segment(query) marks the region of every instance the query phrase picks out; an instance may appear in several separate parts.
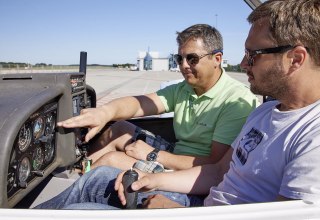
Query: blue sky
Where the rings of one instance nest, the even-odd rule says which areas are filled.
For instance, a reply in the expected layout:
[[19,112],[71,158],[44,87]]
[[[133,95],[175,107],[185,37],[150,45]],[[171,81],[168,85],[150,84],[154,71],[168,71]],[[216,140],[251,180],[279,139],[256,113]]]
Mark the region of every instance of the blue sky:
[[88,51],[88,64],[136,63],[136,59],[139,51],[147,51],[149,46],[151,51],[158,51],[161,57],[166,57],[171,53],[177,53],[176,31],[180,31],[196,23],[207,23],[218,28],[224,39],[224,58],[229,60],[229,64],[239,64],[243,56],[244,44],[250,26],[246,20],[251,10],[242,0],[0,0],[0,62],[27,62],[33,64],[43,62],[49,64],[78,64],[80,51]]

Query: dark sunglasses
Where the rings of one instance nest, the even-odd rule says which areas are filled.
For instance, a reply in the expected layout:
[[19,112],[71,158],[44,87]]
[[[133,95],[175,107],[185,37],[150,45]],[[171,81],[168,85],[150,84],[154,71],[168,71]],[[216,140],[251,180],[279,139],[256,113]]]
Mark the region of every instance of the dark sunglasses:
[[201,59],[206,56],[211,55],[213,55],[219,52],[223,53],[223,50],[214,50],[213,52],[205,54],[199,56],[198,54],[194,53],[187,54],[186,56],[181,56],[180,54],[175,54],[174,57],[175,60],[178,65],[182,65],[183,61],[183,58],[185,57],[187,62],[190,66],[194,66],[198,64],[200,60]]
[[287,45],[286,46],[282,46],[271,48],[261,49],[250,51],[252,50],[245,49],[245,56],[247,60],[249,66],[253,66],[254,64],[254,57],[260,54],[267,54],[278,53],[282,53],[292,49],[296,47],[295,46]]

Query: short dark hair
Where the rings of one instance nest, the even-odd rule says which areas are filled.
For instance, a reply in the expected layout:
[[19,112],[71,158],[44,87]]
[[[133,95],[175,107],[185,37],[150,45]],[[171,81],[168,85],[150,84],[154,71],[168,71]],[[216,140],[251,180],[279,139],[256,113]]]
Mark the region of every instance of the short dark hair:
[[207,52],[211,52],[214,50],[223,50],[223,40],[221,35],[219,31],[215,28],[209,25],[205,24],[198,24],[191,26],[181,32],[177,32],[177,37],[176,39],[179,47],[180,47],[185,44],[185,43],[191,39],[202,39],[204,43],[205,48]]

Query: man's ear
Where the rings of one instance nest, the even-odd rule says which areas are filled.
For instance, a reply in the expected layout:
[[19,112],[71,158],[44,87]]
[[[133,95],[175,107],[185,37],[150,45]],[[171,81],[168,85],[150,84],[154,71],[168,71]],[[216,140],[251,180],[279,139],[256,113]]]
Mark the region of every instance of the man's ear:
[[298,69],[304,64],[306,60],[307,54],[308,53],[305,47],[301,46],[297,46],[288,53],[288,57],[290,58],[290,67],[291,71],[294,71]]
[[222,61],[222,54],[223,53],[219,52],[217,53],[214,55],[213,55],[216,62],[217,62],[221,63]]

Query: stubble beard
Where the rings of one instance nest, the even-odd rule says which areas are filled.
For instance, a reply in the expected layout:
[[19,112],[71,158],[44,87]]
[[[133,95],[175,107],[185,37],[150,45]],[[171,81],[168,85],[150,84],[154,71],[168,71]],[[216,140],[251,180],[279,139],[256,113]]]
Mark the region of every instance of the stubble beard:
[[278,64],[274,65],[267,69],[265,69],[263,76],[265,76],[265,78],[263,82],[258,83],[254,84],[252,83],[250,84],[250,88],[251,92],[257,95],[268,96],[278,99],[282,97],[287,93],[288,93],[288,78],[284,73],[284,69],[281,63],[276,63]]

